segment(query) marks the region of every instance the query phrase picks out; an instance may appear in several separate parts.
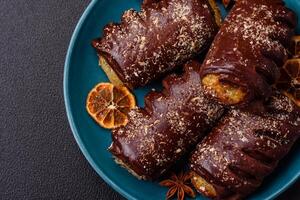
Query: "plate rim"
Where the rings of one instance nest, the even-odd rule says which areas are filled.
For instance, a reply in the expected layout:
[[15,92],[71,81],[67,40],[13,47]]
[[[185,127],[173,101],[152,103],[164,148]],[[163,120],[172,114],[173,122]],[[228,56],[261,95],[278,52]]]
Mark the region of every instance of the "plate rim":
[[70,105],[69,92],[69,83],[68,81],[70,64],[73,51],[76,42],[78,38],[79,33],[83,26],[85,22],[85,21],[90,14],[92,10],[96,5],[97,2],[98,4],[98,0],[91,0],[91,1],[81,16],[72,34],[71,40],[70,40],[67,52],[64,66],[63,85],[64,100],[68,121],[72,132],[76,142],[84,156],[87,160],[88,162],[101,178],[108,184],[116,191],[124,197],[128,199],[136,199],[136,198],[132,196],[132,195],[121,188],[108,177],[96,163],[95,163],[90,154],[86,148],[80,137],[72,115],[72,109]]
[[[100,167],[95,163],[90,154],[86,148],[79,134],[75,123],[73,117],[72,113],[72,109],[70,105],[69,92],[69,84],[68,80],[69,74],[69,70],[72,56],[74,47],[77,40],[78,40],[78,36],[87,18],[91,13],[91,12],[98,2],[100,0],[91,0],[91,1],[81,16],[72,34],[71,40],[70,40],[68,48],[64,65],[63,84],[63,90],[65,107],[69,124],[74,137],[76,142],[84,156],[92,167],[103,180],[116,191],[124,197],[128,199],[138,199],[119,186],[108,177],[106,173],[104,173]],[[276,191],[266,198],[266,200],[270,200],[274,199],[289,188],[293,184],[295,183],[300,176],[300,171],[294,175],[292,179],[284,184],[280,189]]]

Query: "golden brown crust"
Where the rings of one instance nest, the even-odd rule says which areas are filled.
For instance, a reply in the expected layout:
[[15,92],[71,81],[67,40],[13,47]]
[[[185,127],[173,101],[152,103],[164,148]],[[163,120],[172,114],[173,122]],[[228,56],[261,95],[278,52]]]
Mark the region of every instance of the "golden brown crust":
[[120,159],[119,159],[116,157],[114,157],[116,163],[125,169],[131,174],[135,177],[140,180],[144,180],[146,178],[142,176],[140,176],[134,171],[125,163]]
[[222,18],[220,10],[218,6],[217,5],[215,0],[208,0],[208,2],[211,8],[212,9],[216,24],[219,26],[217,27],[220,27],[222,22]]
[[202,83],[205,87],[208,90],[219,99],[222,101],[220,102],[226,102],[226,104],[233,105],[241,103],[246,95],[245,89],[237,85],[229,84],[224,83],[220,82],[218,75],[210,74],[209,74],[202,79]]
[[211,198],[215,198],[217,195],[216,191],[213,185],[211,184],[195,172],[191,172],[192,174],[192,176],[191,181],[196,190],[200,193],[205,195],[206,197]]
[[122,81],[120,80],[118,76],[110,65],[103,56],[99,55],[99,65],[103,70],[105,72],[111,83],[117,86],[122,85],[124,85]]

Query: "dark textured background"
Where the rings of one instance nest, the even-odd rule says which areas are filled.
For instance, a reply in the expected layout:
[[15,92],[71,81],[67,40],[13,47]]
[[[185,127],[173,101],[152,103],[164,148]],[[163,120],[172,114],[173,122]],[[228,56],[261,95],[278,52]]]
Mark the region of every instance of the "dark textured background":
[[[79,150],[74,140],[66,117],[63,99],[63,74],[64,60],[71,35],[79,18],[90,1],[86,0],[0,0],[0,53],[1,57],[0,72],[0,200],[15,199],[103,199],[123,199],[98,177],[89,165]],[[300,181],[278,199],[284,199],[295,200],[300,198]]]

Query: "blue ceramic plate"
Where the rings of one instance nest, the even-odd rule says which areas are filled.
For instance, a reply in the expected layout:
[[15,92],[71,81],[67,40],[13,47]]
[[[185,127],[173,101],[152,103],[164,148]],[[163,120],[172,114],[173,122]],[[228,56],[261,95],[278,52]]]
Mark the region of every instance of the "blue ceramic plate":
[[[104,180],[125,197],[129,199],[158,200],[165,198],[166,188],[161,187],[156,183],[140,181],[130,175],[127,171],[115,164],[110,153],[107,150],[111,142],[110,132],[99,127],[87,113],[85,109],[85,103],[88,92],[98,83],[109,81],[98,65],[96,53],[90,44],[91,40],[99,36],[105,24],[112,22],[118,22],[122,13],[129,8],[139,9],[140,0],[93,0],[85,11],[78,24],[72,37],[66,59],[64,75],[64,94],[67,113],[70,124],[75,138],[83,153],[91,165]],[[253,195],[250,199],[270,199],[274,198],[283,191],[297,179],[300,175],[300,145],[297,145],[288,156],[281,164],[274,174],[266,180],[260,190]],[[160,87],[159,82],[155,85],[151,85],[145,88],[134,91],[140,106],[143,106],[143,96],[153,87]],[[286,0],[288,6],[294,10],[300,15],[300,0]],[[204,199],[200,194],[197,199]],[[298,25],[298,34],[300,27]]]

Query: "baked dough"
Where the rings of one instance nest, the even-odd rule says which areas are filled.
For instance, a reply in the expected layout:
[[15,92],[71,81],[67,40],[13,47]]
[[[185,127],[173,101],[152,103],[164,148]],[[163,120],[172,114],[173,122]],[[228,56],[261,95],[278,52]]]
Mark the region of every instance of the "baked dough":
[[181,66],[191,59],[207,50],[218,30],[218,25],[220,25],[221,17],[218,8],[213,0],[147,0],[142,4],[142,8],[140,12],[131,9],[124,13],[120,24],[111,23],[106,26],[102,38],[96,39],[91,43],[96,50],[100,59],[100,65],[113,84],[124,84],[129,87],[134,88],[146,85],[148,83],[163,76]]

